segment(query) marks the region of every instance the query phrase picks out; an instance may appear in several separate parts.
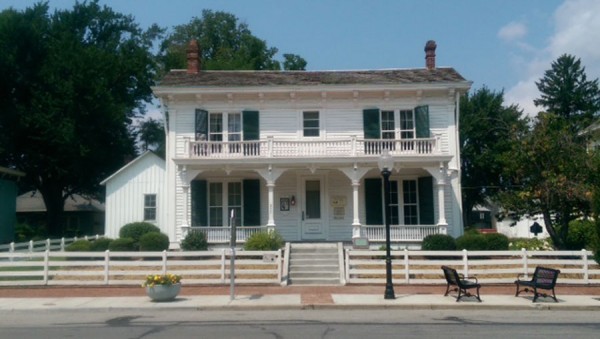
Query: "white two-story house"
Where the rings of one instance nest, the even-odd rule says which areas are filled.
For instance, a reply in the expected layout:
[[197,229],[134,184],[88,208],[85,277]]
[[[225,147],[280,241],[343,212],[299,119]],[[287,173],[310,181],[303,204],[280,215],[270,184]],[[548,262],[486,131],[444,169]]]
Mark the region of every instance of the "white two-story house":
[[192,229],[200,229],[208,233],[210,242],[224,242],[228,239],[230,220],[238,227],[238,241],[258,230],[276,230],[288,241],[348,241],[364,236],[372,242],[385,241],[383,181],[378,162],[387,149],[393,160],[390,179],[390,218],[392,243],[403,245],[418,244],[427,234],[446,233],[456,237],[463,234],[458,130],[460,96],[469,90],[471,84],[452,68],[436,68],[435,63],[435,41],[426,44],[426,66],[422,68],[352,71],[202,71],[198,44],[194,41],[189,45],[187,70],[171,70],[153,90],[163,107],[167,133],[167,144],[163,199],[157,199],[165,205],[157,207],[163,229],[176,244]]

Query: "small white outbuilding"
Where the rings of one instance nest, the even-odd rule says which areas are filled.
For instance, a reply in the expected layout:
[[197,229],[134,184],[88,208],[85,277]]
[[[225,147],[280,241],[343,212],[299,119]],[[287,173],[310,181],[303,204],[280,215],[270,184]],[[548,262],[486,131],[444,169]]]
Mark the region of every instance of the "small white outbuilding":
[[172,239],[174,235],[169,234],[166,225],[164,184],[165,170],[165,160],[151,151],[147,151],[100,183],[106,186],[105,219],[105,236],[111,238],[118,238],[121,227],[128,223],[143,221],[153,223]]

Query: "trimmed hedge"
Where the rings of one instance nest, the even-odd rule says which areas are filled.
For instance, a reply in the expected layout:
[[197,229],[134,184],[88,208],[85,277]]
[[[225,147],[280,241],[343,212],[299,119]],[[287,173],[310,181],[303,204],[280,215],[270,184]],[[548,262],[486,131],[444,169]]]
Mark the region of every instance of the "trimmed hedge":
[[136,250],[139,246],[140,238],[145,234],[149,233],[154,232],[160,233],[160,229],[153,224],[146,222],[134,222],[125,225],[120,229],[119,234],[119,238],[130,238],[134,240]]
[[152,232],[144,234],[140,239],[139,242],[139,251],[161,251],[168,250],[169,246],[169,237],[165,234],[157,232]]
[[208,243],[206,235],[203,231],[190,231],[182,241],[180,246],[183,251],[204,251],[208,250]]
[[83,239],[82,240],[78,240],[68,245],[65,249],[65,251],[72,252],[89,252],[91,249],[91,245],[90,241]]
[[263,231],[252,234],[247,240],[244,246],[244,250],[261,250],[265,251],[272,250],[277,250],[283,247],[284,241],[281,235],[276,231],[269,232]]
[[108,250],[110,244],[113,240],[114,239],[106,238],[100,238],[91,242],[90,247],[90,251],[95,251],[102,252]]
[[454,238],[449,235],[443,234],[432,234],[434,235],[429,235],[424,238],[422,242],[421,249],[428,251],[452,251],[456,250],[456,242]]
[[108,250],[112,251],[137,251],[136,245],[134,239],[130,238],[119,238],[114,240],[109,244]]
[[456,246],[457,250],[462,250],[464,249],[472,251],[479,251],[486,250],[487,246],[486,240],[483,234],[475,233],[467,233],[462,236],[456,239]]

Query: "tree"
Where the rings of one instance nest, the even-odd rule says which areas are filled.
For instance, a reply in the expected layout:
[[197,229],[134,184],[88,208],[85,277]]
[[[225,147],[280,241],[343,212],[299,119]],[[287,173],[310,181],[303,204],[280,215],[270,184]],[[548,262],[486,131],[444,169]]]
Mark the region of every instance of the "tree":
[[305,68],[307,64],[306,60],[299,56],[294,54],[283,54],[284,59],[284,63],[283,66],[284,70],[305,70]]
[[[201,51],[202,69],[209,70],[281,70],[281,63],[273,58],[278,52],[277,48],[267,46],[266,42],[254,36],[246,23],[238,23],[238,18],[231,14],[219,11],[203,10],[201,18],[195,17],[187,24],[176,26],[171,34],[166,37],[161,44],[160,59],[164,71],[186,68],[186,50],[190,40],[194,39],[198,41]],[[289,53],[289,57],[284,57],[290,69],[304,69],[306,61],[300,57]]]
[[472,94],[468,94],[460,101],[460,139],[462,196],[464,219],[466,227],[469,221],[468,215],[477,204],[484,204],[495,197],[500,191],[509,189],[510,182],[504,174],[504,155],[512,149],[512,135],[523,133],[527,128],[527,120],[522,116],[522,112],[515,104],[508,107],[504,106],[503,92],[494,92],[483,86]]
[[61,220],[65,199],[73,194],[96,195],[100,191],[99,182],[124,164],[124,160],[135,155],[135,142],[130,126],[132,118],[144,112],[144,103],[151,100],[155,66],[153,55],[149,52],[159,31],[155,26],[143,32],[131,17],[117,13],[94,0],[75,4],[72,10],[58,10],[51,14],[47,3],[39,3],[21,12],[11,9],[0,12],[0,71],[3,77],[0,83],[0,132],[3,147],[0,151],[0,163],[16,168],[27,173],[23,184],[40,190],[46,205],[48,234],[56,236],[63,233]]
[[518,186],[517,190],[504,192],[501,199],[504,207],[518,215],[542,213],[547,230],[551,237],[555,246],[561,249],[566,249],[569,228],[569,222],[576,218],[588,216],[590,212],[592,193],[594,189],[591,175],[599,169],[594,164],[593,157],[589,155],[580,141],[581,137],[572,132],[571,125],[567,123],[565,119],[552,113],[540,113],[535,120],[532,130],[519,140],[506,160],[507,170],[514,184]]
[[535,106],[540,106],[545,108],[547,112],[551,112],[568,120],[572,120],[572,124],[576,131],[586,127],[591,123],[594,117],[600,109],[600,92],[598,84],[598,79],[591,81],[587,80],[584,66],[582,68],[580,59],[570,55],[564,54],[551,64],[551,68],[544,73],[544,77],[537,82],[536,85],[541,93],[541,97],[534,100]]
[[151,150],[153,151],[162,157],[164,157],[165,153],[165,134],[164,125],[162,121],[151,118],[149,118],[139,123],[138,130],[137,131],[141,145],[141,150],[144,151]]

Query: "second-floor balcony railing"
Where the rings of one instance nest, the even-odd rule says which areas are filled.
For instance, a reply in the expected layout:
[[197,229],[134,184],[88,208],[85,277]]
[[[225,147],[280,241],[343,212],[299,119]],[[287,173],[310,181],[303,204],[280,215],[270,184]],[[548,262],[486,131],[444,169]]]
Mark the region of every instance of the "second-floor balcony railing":
[[190,158],[209,159],[261,158],[296,158],[300,157],[313,158],[372,156],[381,154],[383,149],[388,149],[392,155],[431,155],[440,154],[440,146],[439,137],[415,139],[360,139],[354,138],[319,140],[292,140],[276,139],[270,137],[264,140],[227,142],[201,141],[192,141],[187,138],[185,148],[188,152],[186,156]]

